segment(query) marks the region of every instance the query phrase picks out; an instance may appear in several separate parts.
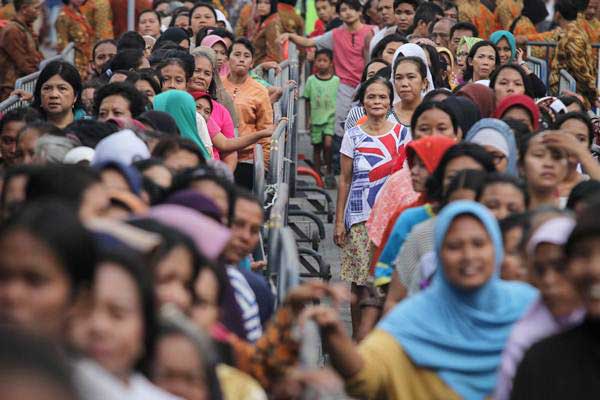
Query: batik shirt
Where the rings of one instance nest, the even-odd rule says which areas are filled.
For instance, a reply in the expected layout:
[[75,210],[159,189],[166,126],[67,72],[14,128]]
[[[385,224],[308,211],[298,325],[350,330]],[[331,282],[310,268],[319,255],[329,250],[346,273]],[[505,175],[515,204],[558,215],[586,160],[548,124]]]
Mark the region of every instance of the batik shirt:
[[340,153],[353,159],[352,179],[349,196],[345,211],[345,225],[348,230],[353,225],[367,220],[379,192],[392,172],[398,158],[405,158],[405,145],[409,143],[411,139],[409,129],[399,124],[394,124],[393,128],[384,134],[377,136],[369,135],[359,125],[346,132],[343,138]]

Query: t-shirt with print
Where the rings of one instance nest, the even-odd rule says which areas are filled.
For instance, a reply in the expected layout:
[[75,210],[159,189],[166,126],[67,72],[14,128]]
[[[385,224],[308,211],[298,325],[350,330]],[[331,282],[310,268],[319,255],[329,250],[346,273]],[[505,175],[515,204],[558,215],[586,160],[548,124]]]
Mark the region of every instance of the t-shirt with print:
[[353,159],[353,167],[350,191],[345,210],[345,225],[347,230],[353,225],[367,220],[379,192],[392,172],[399,158],[405,159],[405,145],[409,143],[411,139],[410,130],[397,123],[387,132],[379,136],[369,135],[359,125],[347,131],[343,138],[341,146],[340,153]]
[[325,80],[320,79],[317,75],[311,75],[307,80],[304,88],[303,97],[309,100],[310,104],[310,113],[311,125],[322,125],[331,124],[333,131],[333,125],[335,121],[336,99],[338,89],[340,81],[338,77],[334,75],[329,79]]

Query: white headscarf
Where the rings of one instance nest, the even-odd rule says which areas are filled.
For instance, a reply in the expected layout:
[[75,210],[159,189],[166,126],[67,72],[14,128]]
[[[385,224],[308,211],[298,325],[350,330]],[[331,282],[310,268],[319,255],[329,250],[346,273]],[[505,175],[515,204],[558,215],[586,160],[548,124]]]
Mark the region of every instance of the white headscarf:
[[430,70],[425,52],[421,47],[415,44],[411,43],[407,43],[399,47],[394,54],[393,60],[391,66],[392,70],[391,73],[390,82],[392,83],[394,94],[394,105],[400,101],[396,88],[394,84],[394,67],[396,60],[400,54],[405,57],[418,57],[424,62],[427,67],[427,77],[428,85],[426,89],[422,92],[422,96],[435,89],[433,83],[433,79]]

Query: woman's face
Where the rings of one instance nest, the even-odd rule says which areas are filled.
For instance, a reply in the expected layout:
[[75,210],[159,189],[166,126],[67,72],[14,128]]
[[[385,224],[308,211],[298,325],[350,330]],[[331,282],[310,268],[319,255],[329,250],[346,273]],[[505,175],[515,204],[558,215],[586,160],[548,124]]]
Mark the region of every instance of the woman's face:
[[224,219],[224,224],[226,221],[226,219],[229,214],[229,196],[226,190],[221,186],[214,182],[210,180],[202,180],[196,181],[191,183],[191,188],[195,190],[200,194],[205,196],[212,200],[219,209]]
[[525,85],[522,76],[514,68],[504,68],[497,75],[494,87],[496,103],[497,105],[506,97],[510,95],[525,94]]
[[419,69],[415,63],[411,62],[401,62],[397,67],[394,76],[394,82],[395,88],[400,98],[403,102],[412,103],[421,99],[422,92],[427,86],[427,80],[420,75]]
[[456,134],[454,130],[450,116],[445,112],[436,108],[432,108],[422,113],[419,117],[414,128],[413,135],[413,140],[417,140],[427,136],[436,135],[441,135],[456,139]]
[[146,80],[138,80],[135,84],[135,88],[146,96],[151,103],[153,103],[153,99],[156,94],[151,84]]
[[414,191],[420,193],[425,192],[426,188],[426,182],[430,175],[430,174],[425,165],[419,156],[415,154],[412,161],[412,165],[410,169],[412,185]]
[[558,185],[563,181],[567,174],[567,158],[565,153],[559,149],[547,147],[542,141],[542,137],[539,134],[531,139],[523,161],[523,171],[530,190],[547,192],[556,190]]
[[575,139],[587,147],[589,142],[588,141],[590,133],[586,124],[582,121],[578,119],[572,118],[563,122],[560,127],[560,130],[575,137]]
[[568,262],[568,272],[569,276],[576,286],[585,306],[587,316],[596,320],[600,317],[600,237],[595,236],[589,237],[589,236],[577,242]]
[[512,53],[510,45],[507,39],[505,38],[501,38],[496,45],[500,60],[500,64],[503,65],[508,64],[512,56]]
[[501,267],[501,278],[504,280],[510,280],[527,281],[528,277],[527,270],[524,265],[524,261],[519,246],[523,236],[523,226],[516,226],[509,230],[503,235],[504,249],[504,258]]
[[153,181],[154,183],[162,188],[167,189],[172,185],[173,176],[169,169],[162,165],[156,165],[147,169],[143,172],[143,176]]
[[193,270],[193,257],[189,250],[183,246],[178,246],[174,248],[164,257],[160,261],[156,267],[154,276],[156,297],[160,306],[169,303],[176,305],[183,312],[188,312],[192,304],[192,296],[191,292],[193,284],[192,280]]
[[470,170],[477,170],[482,171],[484,170],[481,164],[469,156],[466,155],[457,157],[448,162],[445,169],[443,185],[444,187],[444,191],[446,191],[449,184],[455,175],[460,171],[469,169]]
[[138,32],[142,35],[147,35],[156,38],[160,35],[160,22],[155,14],[151,12],[148,12],[141,15],[139,19],[138,26]]
[[515,214],[522,213],[526,210],[525,197],[520,189],[509,183],[498,182],[498,183],[488,184],[483,190],[480,197],[480,203],[487,207],[497,219],[499,221],[511,215]]
[[215,43],[212,47],[212,48],[215,52],[216,56],[217,67],[220,69],[222,65],[223,65],[228,61],[227,50],[227,49],[223,43]]
[[369,79],[374,76],[377,72],[386,67],[386,65],[382,63],[378,62],[373,62],[367,67],[367,71],[366,78]]
[[169,64],[161,69],[160,73],[163,78],[162,88],[164,92],[165,91],[173,89],[180,90],[186,90],[187,78],[184,69],[180,65],[174,64]]
[[72,302],[70,281],[63,264],[49,246],[26,231],[17,229],[5,235],[0,241],[0,322],[53,339],[60,339],[64,328],[65,319]]
[[489,79],[489,77],[495,68],[496,57],[494,48],[490,46],[483,46],[478,48],[470,62],[473,67],[473,82],[480,80]]
[[204,27],[215,27],[217,22],[214,14],[210,8],[204,7],[197,7],[191,16],[191,20],[190,24],[194,35],[197,34],[200,29]]
[[110,262],[99,264],[93,284],[91,305],[88,315],[81,320],[75,322],[81,324],[78,329],[83,332],[82,339],[83,352],[98,363],[110,373],[121,379],[128,379],[135,365],[143,355],[144,351],[145,334],[142,299],[138,287],[131,276],[122,267]]
[[196,168],[200,163],[199,157],[195,154],[187,150],[183,149],[179,149],[171,152],[167,155],[163,161],[164,165],[172,171],[178,172],[183,170],[188,169]]
[[382,54],[381,58],[391,65],[393,61],[393,57],[396,51],[403,43],[401,42],[389,42],[385,47],[382,53]]
[[186,14],[181,14],[177,16],[177,17],[174,24],[175,26],[183,29],[187,31],[189,27],[189,16]]
[[492,158],[497,171],[503,173],[507,171],[508,165],[508,159],[506,155],[501,151],[497,147],[489,145],[483,145],[483,147],[487,153],[491,155]]
[[195,292],[198,302],[193,306],[191,315],[194,323],[204,330],[209,330],[218,321],[219,313],[218,297],[219,295],[219,287],[218,280],[214,272],[208,268],[203,268],[199,274],[194,287]]
[[513,106],[506,111],[502,116],[502,119],[511,119],[519,121],[527,125],[530,131],[533,132],[534,130],[532,118],[530,113],[525,108],[518,106]]
[[562,246],[548,243],[541,243],[536,247],[533,258],[529,260],[530,276],[531,283],[540,290],[541,297],[551,313],[556,317],[565,317],[570,315],[580,304],[579,294],[576,292],[575,288],[566,275],[566,258],[563,251]]
[[364,96],[363,104],[366,113],[369,118],[374,117],[385,117],[390,107],[391,102],[388,88],[382,83],[372,83],[366,90]]
[[491,238],[481,222],[472,216],[468,215],[463,215],[455,218],[448,229],[441,248],[441,259],[446,279],[454,286],[460,289],[470,291],[481,287],[492,277],[495,268],[494,261],[495,250]]
[[206,57],[195,57],[195,67],[194,72],[190,81],[188,85],[190,90],[198,90],[202,91],[207,92],[209,88],[213,78],[213,71],[211,63]]
[[208,98],[204,97],[197,100],[196,101],[196,108],[197,112],[201,114],[205,121],[208,121],[210,117],[212,110],[212,104],[211,102]]
[[231,71],[237,75],[241,76],[246,75],[252,66],[253,61],[253,57],[251,51],[241,44],[234,44],[233,49],[230,56],[229,63]]
[[457,53],[456,63],[460,70],[464,72],[466,68],[467,63],[468,53],[469,53],[467,44],[464,44],[458,48]]
[[98,121],[105,122],[112,118],[132,118],[129,101],[120,95],[112,95],[104,98],[101,103],[99,108],[98,117]]
[[40,93],[41,99],[41,108],[49,115],[61,115],[72,111],[73,108],[77,99],[76,95],[72,86],[59,75],[52,76],[52,77],[42,84]]
[[189,39],[185,38],[187,39],[184,39],[178,43],[180,47],[181,47],[186,50],[189,50],[190,44]]
[[191,400],[208,400],[210,397],[205,374],[203,372],[205,368],[199,355],[198,348],[194,342],[184,335],[180,334],[168,334],[163,336],[157,341],[155,359],[152,370],[152,380],[158,387],[182,399]]
[[258,0],[256,4],[256,9],[259,16],[264,17],[269,15],[271,9],[271,5],[269,0]]
[[21,133],[17,145],[17,155],[16,155],[18,163],[28,165],[36,163],[35,154],[35,149],[37,141],[40,137],[40,133],[37,129],[29,128]]

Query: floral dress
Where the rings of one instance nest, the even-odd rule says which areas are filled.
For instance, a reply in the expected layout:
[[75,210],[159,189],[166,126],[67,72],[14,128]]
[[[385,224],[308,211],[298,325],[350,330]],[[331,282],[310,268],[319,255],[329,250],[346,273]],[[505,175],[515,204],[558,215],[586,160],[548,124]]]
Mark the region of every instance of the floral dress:
[[93,29],[83,14],[69,6],[64,6],[60,13],[56,22],[57,40],[57,48],[60,52],[72,41],[75,45],[75,65],[81,75],[82,81],[86,79],[87,75],[87,68],[92,56],[92,49],[95,34]]

